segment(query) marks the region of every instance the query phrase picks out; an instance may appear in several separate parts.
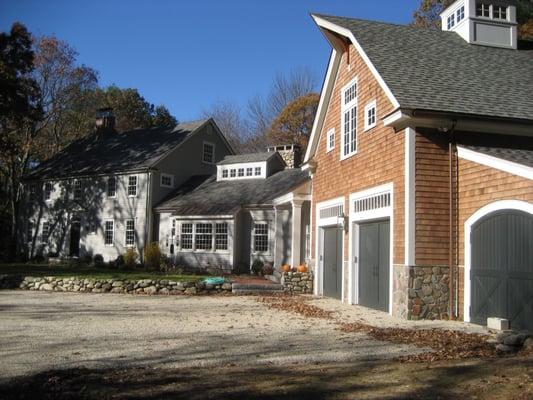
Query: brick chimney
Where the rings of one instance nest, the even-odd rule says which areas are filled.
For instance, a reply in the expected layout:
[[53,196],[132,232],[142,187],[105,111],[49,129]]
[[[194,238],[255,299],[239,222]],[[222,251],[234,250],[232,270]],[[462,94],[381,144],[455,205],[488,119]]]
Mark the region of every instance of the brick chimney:
[[109,107],[104,108],[97,109],[95,123],[97,131],[106,132],[115,132],[115,118],[113,112],[113,108]]
[[277,151],[283,159],[287,165],[288,169],[296,168],[300,167],[301,161],[301,149],[299,145],[295,144],[288,145],[269,146],[267,149],[268,152],[273,152]]

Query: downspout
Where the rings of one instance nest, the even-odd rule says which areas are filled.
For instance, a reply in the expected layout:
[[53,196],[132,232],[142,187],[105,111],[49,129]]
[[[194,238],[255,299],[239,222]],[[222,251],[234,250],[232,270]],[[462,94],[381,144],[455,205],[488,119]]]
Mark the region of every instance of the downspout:
[[449,157],[449,258],[448,262],[449,272],[449,319],[454,320],[456,316],[455,310],[455,306],[456,298],[455,300],[454,280],[455,276],[454,271],[454,262],[453,264],[454,248],[453,244],[454,236],[454,187],[453,170],[454,154],[456,149],[455,136],[455,127],[456,123],[455,120],[449,133],[449,141],[448,145]]

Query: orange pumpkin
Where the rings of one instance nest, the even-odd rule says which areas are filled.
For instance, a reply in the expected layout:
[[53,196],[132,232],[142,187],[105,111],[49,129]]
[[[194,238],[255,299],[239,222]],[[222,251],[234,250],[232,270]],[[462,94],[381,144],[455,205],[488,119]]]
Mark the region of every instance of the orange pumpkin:
[[298,272],[303,273],[307,272],[307,268],[305,264],[302,264],[298,266],[297,269]]
[[291,268],[289,265],[286,264],[282,266],[283,273],[284,272],[290,272]]

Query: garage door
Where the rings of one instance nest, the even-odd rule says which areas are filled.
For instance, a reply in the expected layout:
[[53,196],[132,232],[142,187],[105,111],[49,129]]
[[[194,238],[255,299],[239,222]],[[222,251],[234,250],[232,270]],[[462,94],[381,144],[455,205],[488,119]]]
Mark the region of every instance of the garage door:
[[390,225],[389,221],[381,221],[371,223],[361,224],[359,227],[360,238],[359,247],[359,304],[376,309],[384,311],[388,311],[389,305],[389,284],[390,262]]
[[489,214],[472,226],[471,237],[471,321],[480,324],[486,324],[487,317],[499,317],[509,319],[512,329],[533,329],[533,215],[524,212],[515,210],[505,210]]
[[341,299],[342,293],[342,229],[335,227],[330,228],[325,228],[323,231],[323,236],[324,240],[322,248],[323,250],[323,292],[324,296]]

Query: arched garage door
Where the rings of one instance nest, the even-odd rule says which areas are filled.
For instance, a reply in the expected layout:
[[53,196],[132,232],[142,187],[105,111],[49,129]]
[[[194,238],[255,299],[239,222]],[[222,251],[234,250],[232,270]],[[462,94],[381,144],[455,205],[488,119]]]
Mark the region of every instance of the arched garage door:
[[509,319],[512,329],[533,329],[533,215],[517,210],[502,210],[486,215],[472,226],[471,237],[471,321],[485,325],[488,317],[499,317]]

